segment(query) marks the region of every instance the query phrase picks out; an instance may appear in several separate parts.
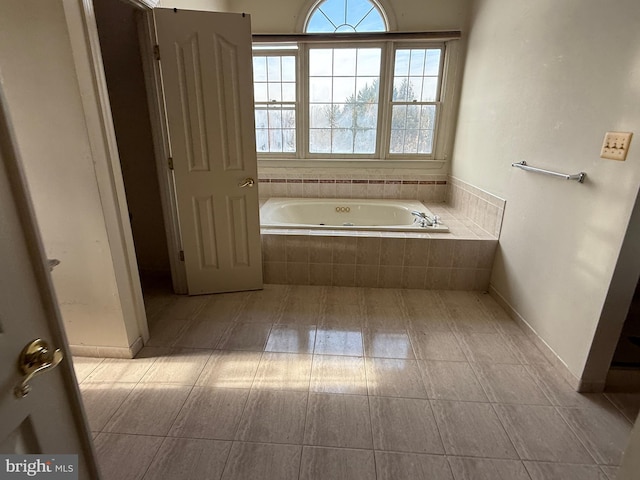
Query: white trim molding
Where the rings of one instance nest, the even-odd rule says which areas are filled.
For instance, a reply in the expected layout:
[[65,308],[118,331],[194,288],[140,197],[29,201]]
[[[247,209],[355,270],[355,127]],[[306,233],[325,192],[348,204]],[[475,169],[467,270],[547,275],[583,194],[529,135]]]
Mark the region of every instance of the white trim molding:
[[72,50],[92,154],[97,184],[99,192],[123,317],[124,324],[129,342],[141,336],[145,341],[149,338],[149,334],[127,205],[121,169],[106,82],[92,0],[63,0],[64,9],[71,43]]

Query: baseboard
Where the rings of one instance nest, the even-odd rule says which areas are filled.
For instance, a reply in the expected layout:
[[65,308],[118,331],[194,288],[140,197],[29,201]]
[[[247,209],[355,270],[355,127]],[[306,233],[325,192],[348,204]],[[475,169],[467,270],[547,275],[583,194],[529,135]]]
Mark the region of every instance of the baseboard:
[[558,372],[569,384],[575,390],[582,393],[593,392],[600,392],[604,390],[605,383],[586,382],[574,375],[569,369],[562,359],[558,355],[537,333],[525,319],[495,288],[492,283],[489,286],[489,293],[494,299],[520,327],[529,339],[537,346]]
[[143,341],[141,337],[138,337],[130,347],[93,346],[87,345],[69,345],[72,356],[88,357],[111,358],[116,358],[129,359],[134,358],[143,346]]

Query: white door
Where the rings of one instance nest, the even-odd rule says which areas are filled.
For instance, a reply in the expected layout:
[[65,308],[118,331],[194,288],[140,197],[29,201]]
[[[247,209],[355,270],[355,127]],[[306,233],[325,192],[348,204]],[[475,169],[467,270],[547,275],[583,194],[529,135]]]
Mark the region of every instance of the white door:
[[[4,109],[6,105],[0,92],[0,454],[78,454],[79,478],[96,479],[98,475],[90,435],[84,414],[67,344],[35,219],[13,139],[9,132],[9,121]],[[45,364],[53,365],[62,354],[62,361],[54,368],[48,368],[28,382],[30,390],[26,397],[16,393],[24,379],[24,375],[18,368],[18,359],[24,347],[38,337],[49,343],[51,353],[58,347],[61,351],[52,358],[44,354]],[[0,478],[4,478],[5,465],[0,465]]]
[[175,184],[189,295],[198,294],[257,289],[262,288],[262,272],[253,99],[250,17],[246,15],[169,9],[154,9],[171,150],[174,168]]

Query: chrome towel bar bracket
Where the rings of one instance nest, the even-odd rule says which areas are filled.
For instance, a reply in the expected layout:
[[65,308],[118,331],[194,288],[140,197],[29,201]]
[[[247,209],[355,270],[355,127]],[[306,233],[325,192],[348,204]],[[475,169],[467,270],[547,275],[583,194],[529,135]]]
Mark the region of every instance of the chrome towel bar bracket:
[[582,172],[575,174],[566,174],[543,169],[527,165],[525,161],[515,163],[511,163],[512,167],[516,167],[520,168],[524,170],[563,178],[567,180],[576,180],[580,183],[583,183],[586,176],[586,172]]

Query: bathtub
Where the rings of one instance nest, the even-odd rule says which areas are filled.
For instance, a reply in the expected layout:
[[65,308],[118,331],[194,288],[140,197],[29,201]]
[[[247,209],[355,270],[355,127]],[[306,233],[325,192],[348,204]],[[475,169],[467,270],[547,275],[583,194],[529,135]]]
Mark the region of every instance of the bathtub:
[[411,231],[430,232],[449,232],[448,226],[441,224],[423,227],[415,222],[416,218],[410,211],[417,211],[426,213],[429,217],[433,218],[433,214],[421,202],[410,200],[352,199],[276,198],[269,198],[260,209],[260,227],[292,229],[291,228],[341,230]]

